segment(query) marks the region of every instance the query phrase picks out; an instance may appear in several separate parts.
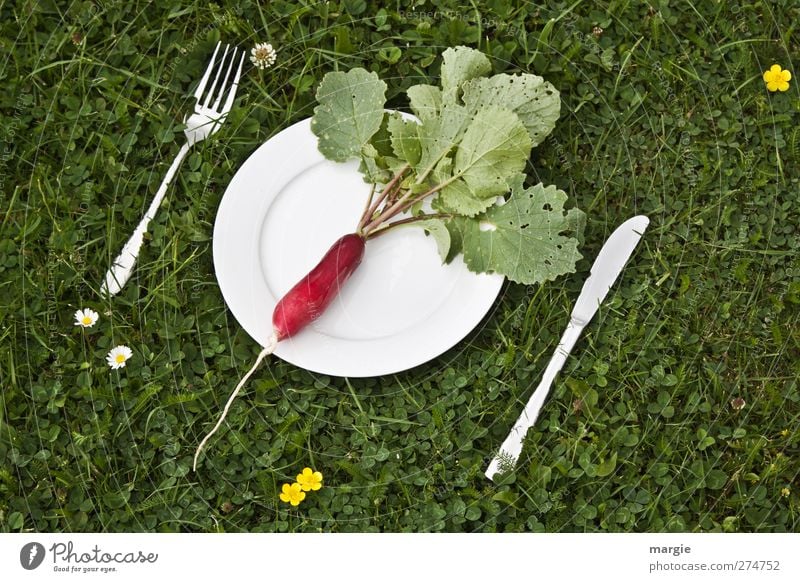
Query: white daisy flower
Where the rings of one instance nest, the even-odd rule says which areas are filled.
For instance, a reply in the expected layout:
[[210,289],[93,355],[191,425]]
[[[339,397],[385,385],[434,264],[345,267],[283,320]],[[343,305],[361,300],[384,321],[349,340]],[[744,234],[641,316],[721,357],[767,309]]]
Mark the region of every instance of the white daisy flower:
[[113,369],[118,369],[126,366],[126,361],[132,357],[132,351],[129,347],[122,345],[113,348],[107,355],[107,364]]
[[257,68],[262,69],[268,68],[274,64],[276,60],[276,52],[270,43],[257,43],[251,51],[251,55],[250,60]]
[[91,327],[98,321],[99,315],[98,313],[88,308],[86,309],[76,311],[74,315],[75,319],[75,325],[80,326],[84,328]]

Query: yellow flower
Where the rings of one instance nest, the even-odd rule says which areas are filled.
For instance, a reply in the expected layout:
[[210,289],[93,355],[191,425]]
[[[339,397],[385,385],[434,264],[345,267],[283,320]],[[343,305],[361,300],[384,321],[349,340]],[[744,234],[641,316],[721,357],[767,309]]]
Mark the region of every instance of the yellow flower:
[[321,489],[323,477],[320,471],[312,471],[312,468],[305,467],[301,473],[297,475],[297,483],[301,486],[303,491],[315,491]]
[[781,436],[785,437],[789,436],[790,432],[788,429],[783,429],[780,434],[781,434]]
[[792,77],[791,72],[787,70],[782,70],[781,66],[777,64],[773,64],[769,70],[763,73],[763,79],[767,85],[767,89],[772,92],[779,91],[783,92],[788,90],[790,81]]
[[287,483],[282,485],[282,492],[280,496],[281,501],[289,503],[293,506],[298,506],[300,502],[304,500],[306,495],[302,490],[300,483],[295,483],[289,484]]
[[784,497],[788,497],[790,494],[790,490],[788,487],[784,487],[781,491],[781,495]]

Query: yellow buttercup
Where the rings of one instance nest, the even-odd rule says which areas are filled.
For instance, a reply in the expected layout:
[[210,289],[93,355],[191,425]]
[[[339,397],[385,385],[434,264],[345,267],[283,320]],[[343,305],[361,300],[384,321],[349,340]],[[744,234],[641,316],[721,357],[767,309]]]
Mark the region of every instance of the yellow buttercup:
[[772,92],[779,91],[783,92],[788,90],[790,81],[792,77],[791,72],[783,69],[780,65],[774,63],[769,70],[763,73],[763,79],[767,85],[767,89]]
[[289,503],[293,506],[298,506],[305,498],[306,494],[303,492],[299,483],[295,483],[289,484],[287,483],[282,485],[282,491],[279,497],[283,502]]
[[318,491],[322,486],[322,482],[323,478],[322,473],[318,471],[314,471],[306,466],[300,474],[298,474],[296,480],[301,486],[303,491]]

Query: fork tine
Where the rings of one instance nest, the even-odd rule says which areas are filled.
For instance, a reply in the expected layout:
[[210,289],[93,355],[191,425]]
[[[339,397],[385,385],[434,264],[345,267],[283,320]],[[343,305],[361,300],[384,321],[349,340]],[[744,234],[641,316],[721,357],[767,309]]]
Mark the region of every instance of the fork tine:
[[216,89],[220,74],[223,68],[224,64],[230,45],[226,44],[225,49],[220,60],[213,82],[210,88],[206,94],[206,98],[203,104],[204,107],[208,107],[212,97]]
[[225,103],[221,112],[223,115],[227,114],[230,110],[232,106],[236,93],[238,87],[238,83],[240,78],[242,66],[246,55],[246,51],[243,51],[237,71],[230,89]]
[[211,109],[216,111],[218,109],[219,105],[228,85],[228,80],[233,69],[234,64],[237,54],[238,47],[234,47],[234,49],[224,78],[217,93],[217,97],[212,106],[211,105]]
[[201,80],[194,94],[195,99],[199,102],[205,88],[208,79],[213,68],[214,62],[219,48],[221,44],[221,41],[218,41],[213,54]]

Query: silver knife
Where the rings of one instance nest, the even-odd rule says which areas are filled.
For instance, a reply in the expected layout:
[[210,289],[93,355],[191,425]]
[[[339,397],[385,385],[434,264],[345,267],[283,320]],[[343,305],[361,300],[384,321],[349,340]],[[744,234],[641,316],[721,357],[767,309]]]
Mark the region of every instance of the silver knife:
[[636,247],[649,222],[648,217],[640,215],[627,220],[612,233],[598,254],[571,314],[570,321],[546,369],[540,382],[511,431],[501,446],[498,454],[491,462],[485,474],[491,481],[496,474],[513,468],[521,452],[524,438],[529,428],[535,423],[544,402],[556,375],[561,369],[585,326],[590,322]]

